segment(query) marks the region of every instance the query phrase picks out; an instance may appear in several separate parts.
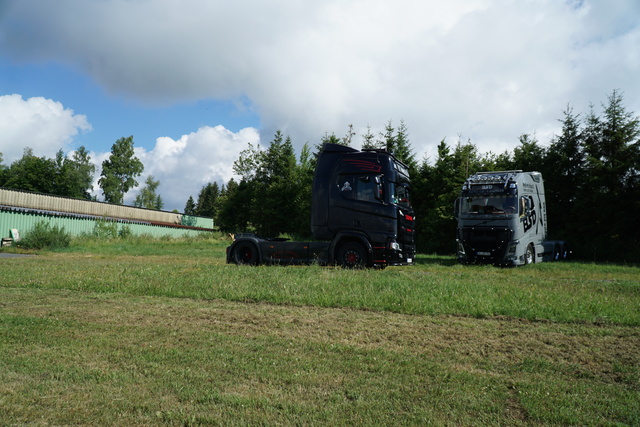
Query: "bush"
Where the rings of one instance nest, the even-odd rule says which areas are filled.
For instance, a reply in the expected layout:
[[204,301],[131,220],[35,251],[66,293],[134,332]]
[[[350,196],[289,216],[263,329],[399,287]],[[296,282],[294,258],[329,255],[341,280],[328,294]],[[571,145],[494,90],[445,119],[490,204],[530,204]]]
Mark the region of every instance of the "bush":
[[125,239],[130,238],[134,235],[130,227],[126,225],[122,225],[122,227],[118,228],[118,223],[114,221],[105,219],[96,220],[92,235],[94,237],[101,239],[111,239],[120,238]]
[[130,227],[125,225],[123,225],[118,232],[118,237],[125,239],[130,238],[134,235],[133,234]]
[[113,239],[118,237],[118,224],[114,221],[110,221],[105,219],[101,219],[96,221],[94,226],[93,235],[101,239]]
[[70,234],[65,231],[64,227],[52,226],[47,221],[40,221],[35,224],[33,228],[27,232],[25,236],[19,241],[19,246],[29,249],[37,249],[50,248],[54,249],[59,248],[64,248],[69,246],[71,239]]

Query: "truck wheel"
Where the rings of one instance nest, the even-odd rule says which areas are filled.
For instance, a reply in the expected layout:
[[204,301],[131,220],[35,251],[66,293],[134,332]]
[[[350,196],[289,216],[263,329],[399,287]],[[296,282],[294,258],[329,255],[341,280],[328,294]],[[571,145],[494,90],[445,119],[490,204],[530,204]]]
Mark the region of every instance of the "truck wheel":
[[233,253],[233,260],[235,264],[240,265],[244,264],[247,265],[256,265],[258,260],[258,254],[257,249],[253,243],[247,242],[242,242],[237,244],[234,248]]
[[525,254],[525,265],[533,264],[535,261],[535,252],[534,248],[532,244],[528,244]]
[[337,259],[340,264],[343,268],[362,268],[366,265],[366,261],[367,255],[365,250],[363,246],[357,243],[349,242],[340,247]]

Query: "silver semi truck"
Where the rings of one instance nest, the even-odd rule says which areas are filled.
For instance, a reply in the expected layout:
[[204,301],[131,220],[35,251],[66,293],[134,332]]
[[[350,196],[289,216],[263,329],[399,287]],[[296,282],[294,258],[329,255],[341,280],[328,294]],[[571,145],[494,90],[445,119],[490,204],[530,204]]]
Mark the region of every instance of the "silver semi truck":
[[547,240],[547,218],[544,185],[542,175],[538,172],[524,172],[520,170],[504,171],[480,172],[469,177],[462,186],[461,196],[457,199],[454,208],[457,221],[457,258],[462,263],[482,263],[509,266],[529,264],[536,262],[566,259],[570,253],[569,245],[563,241]]

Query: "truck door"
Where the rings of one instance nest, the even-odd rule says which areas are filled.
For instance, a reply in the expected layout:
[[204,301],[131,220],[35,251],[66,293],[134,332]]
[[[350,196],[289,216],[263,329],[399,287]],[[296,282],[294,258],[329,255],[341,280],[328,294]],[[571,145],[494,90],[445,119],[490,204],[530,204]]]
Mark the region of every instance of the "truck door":
[[388,220],[386,213],[387,209],[384,203],[383,177],[379,174],[339,174],[333,185],[332,208],[329,215],[329,222],[331,230],[335,233],[344,230],[378,230],[388,228],[384,223]]

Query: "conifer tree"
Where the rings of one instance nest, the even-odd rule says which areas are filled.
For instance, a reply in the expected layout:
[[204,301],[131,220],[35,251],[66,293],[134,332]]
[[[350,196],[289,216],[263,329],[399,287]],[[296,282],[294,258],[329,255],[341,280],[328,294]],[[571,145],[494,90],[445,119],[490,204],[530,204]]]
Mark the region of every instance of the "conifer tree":
[[202,187],[198,197],[198,201],[195,210],[196,214],[200,216],[207,217],[214,217],[216,213],[216,209],[218,200],[220,194],[220,190],[217,182],[211,182]]
[[189,215],[196,215],[196,206],[193,197],[190,195],[185,205],[184,212],[184,214]]

